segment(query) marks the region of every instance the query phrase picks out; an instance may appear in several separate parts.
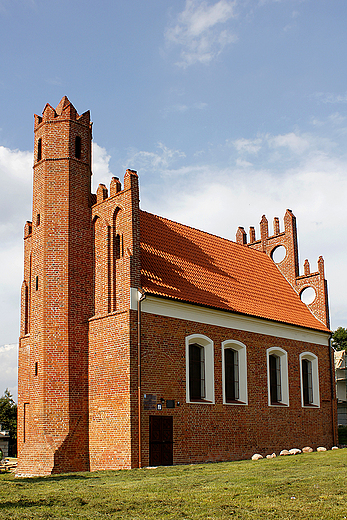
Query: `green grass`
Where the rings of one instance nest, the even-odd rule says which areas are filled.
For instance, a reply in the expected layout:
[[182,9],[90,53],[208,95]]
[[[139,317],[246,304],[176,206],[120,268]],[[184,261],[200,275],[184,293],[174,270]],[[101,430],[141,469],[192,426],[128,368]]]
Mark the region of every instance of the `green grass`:
[[126,471],[114,471],[70,474],[36,478],[16,478],[11,474],[0,475],[0,519],[12,520],[23,519],[96,519],[231,519],[320,519],[347,519],[347,449],[342,450],[283,457],[268,460],[167,467]]

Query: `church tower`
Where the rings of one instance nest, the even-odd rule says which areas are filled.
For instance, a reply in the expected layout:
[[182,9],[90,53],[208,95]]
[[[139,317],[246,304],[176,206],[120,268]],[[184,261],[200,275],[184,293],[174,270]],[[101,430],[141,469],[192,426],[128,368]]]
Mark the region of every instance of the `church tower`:
[[33,209],[32,222],[27,222],[24,233],[25,248],[24,277],[22,288],[21,321],[21,333],[19,349],[18,446],[20,458],[18,474],[46,474],[70,471],[89,470],[88,429],[88,319],[93,315],[93,261],[91,211],[91,148],[92,132],[89,112],[80,115],[65,96],[55,110],[47,103],[41,116],[35,115],[35,128],[33,179]]

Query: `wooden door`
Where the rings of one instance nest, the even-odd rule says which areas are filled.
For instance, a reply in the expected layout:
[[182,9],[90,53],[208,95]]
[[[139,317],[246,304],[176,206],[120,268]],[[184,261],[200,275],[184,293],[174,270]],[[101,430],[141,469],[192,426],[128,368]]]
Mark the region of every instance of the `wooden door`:
[[173,465],[173,416],[150,416],[149,429],[149,446],[150,466]]

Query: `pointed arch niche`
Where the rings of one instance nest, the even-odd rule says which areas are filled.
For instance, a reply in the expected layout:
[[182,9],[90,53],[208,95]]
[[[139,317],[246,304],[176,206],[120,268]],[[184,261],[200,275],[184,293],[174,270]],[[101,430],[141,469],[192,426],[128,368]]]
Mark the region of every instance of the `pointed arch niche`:
[[94,273],[94,314],[105,314],[110,312],[110,298],[111,294],[110,279],[110,247],[111,227],[103,218],[96,216],[93,221],[94,247],[94,264],[95,268]]
[[113,213],[112,224],[112,272],[111,276],[112,280],[112,311],[116,311],[120,295],[118,294],[120,289],[118,286],[117,281],[120,277],[118,276],[122,268],[122,261],[124,254],[123,231],[123,212],[121,207],[117,207]]

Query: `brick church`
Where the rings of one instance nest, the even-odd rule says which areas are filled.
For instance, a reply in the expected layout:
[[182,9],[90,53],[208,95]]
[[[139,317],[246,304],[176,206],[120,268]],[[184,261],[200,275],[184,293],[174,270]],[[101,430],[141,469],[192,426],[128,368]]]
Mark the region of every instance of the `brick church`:
[[[89,111],[80,115],[65,96],[55,110],[47,103],[41,116],[35,115],[32,221],[26,222],[24,234],[24,277],[21,296],[21,327],[19,352],[18,445],[19,450],[18,475],[32,475],[243,459],[257,452],[265,455],[284,448],[330,446],[336,442],[336,418],[327,296],[323,257],[319,258],[317,271],[312,272],[306,260],[303,275],[299,273],[296,220],[290,209],[285,212],[283,230],[275,217],[272,235],[266,217],[262,216],[259,239],[251,227],[248,236],[240,226],[234,242],[140,210],[137,172],[127,169],[123,184],[114,176],[108,188],[100,184],[96,194],[91,193],[91,152],[92,130]],[[309,290],[314,293],[311,303],[304,304],[302,295]],[[284,247],[284,258],[276,261],[276,251]]]

